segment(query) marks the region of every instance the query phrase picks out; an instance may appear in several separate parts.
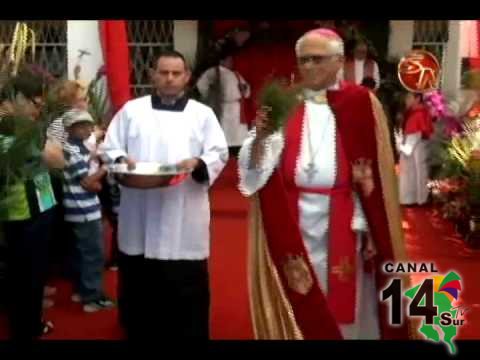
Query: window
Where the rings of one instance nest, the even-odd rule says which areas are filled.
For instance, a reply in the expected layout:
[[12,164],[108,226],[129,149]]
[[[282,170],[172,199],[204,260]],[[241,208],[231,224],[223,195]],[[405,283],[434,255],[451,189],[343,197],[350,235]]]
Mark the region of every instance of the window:
[[[36,45],[34,62],[43,67],[55,76],[60,77],[66,75],[67,71],[67,21],[63,20],[38,20],[36,21],[26,21],[27,25],[35,32]],[[8,46],[11,43],[17,20],[11,21],[0,21],[0,44]],[[29,54],[31,53],[27,50],[27,61],[30,61]]]
[[449,38],[449,20],[414,20],[414,30],[413,49],[422,49],[430,52],[436,56],[443,70],[446,57],[445,57],[447,45]]
[[166,49],[171,50],[174,46],[173,32],[174,28],[174,20],[128,20],[127,27],[131,60],[132,66],[131,82],[134,96],[136,97],[148,94],[152,89],[149,73],[149,69],[153,66],[153,62],[156,56],[161,50]]

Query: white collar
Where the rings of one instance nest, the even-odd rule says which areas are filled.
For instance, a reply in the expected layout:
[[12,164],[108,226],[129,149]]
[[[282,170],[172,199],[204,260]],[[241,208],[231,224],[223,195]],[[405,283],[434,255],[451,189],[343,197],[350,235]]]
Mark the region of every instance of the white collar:
[[318,90],[313,90],[308,88],[304,88],[303,92],[304,92],[305,97],[309,98],[320,95],[324,95],[327,91],[328,90],[339,90],[340,86],[338,81],[326,89]]

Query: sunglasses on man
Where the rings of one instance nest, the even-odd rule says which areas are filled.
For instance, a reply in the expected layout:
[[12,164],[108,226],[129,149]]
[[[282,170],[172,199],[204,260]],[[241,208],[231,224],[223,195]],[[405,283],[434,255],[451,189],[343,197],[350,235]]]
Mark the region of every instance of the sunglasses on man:
[[316,65],[318,65],[324,63],[334,57],[339,56],[338,54],[332,54],[330,55],[314,55],[302,56],[298,57],[298,62],[302,65],[304,65],[310,62],[311,62]]

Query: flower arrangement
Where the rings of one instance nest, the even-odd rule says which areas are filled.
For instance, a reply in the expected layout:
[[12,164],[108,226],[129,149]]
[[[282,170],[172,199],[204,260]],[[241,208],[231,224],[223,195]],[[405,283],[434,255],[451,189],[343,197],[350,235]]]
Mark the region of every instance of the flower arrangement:
[[463,235],[468,234],[468,230],[464,225],[470,217],[477,213],[480,208],[480,129],[476,122],[464,123],[462,132],[447,140],[442,151],[438,156],[442,159],[443,163],[441,169],[436,175],[436,179],[430,183],[430,187],[434,202],[440,206],[444,218],[456,221],[459,229],[465,229],[460,231]]
[[450,137],[461,132],[461,122],[447,102],[444,93],[438,89],[424,94],[424,101],[432,117],[444,123],[444,131],[447,137]]

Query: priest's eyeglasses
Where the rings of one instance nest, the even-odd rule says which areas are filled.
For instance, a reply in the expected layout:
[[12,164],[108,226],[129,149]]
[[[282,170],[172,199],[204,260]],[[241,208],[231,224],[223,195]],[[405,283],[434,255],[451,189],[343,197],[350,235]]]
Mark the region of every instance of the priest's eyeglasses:
[[329,55],[314,55],[302,56],[298,57],[298,62],[302,65],[304,65],[310,62],[311,62],[316,65],[318,65],[324,63],[328,60],[336,56],[339,56],[336,54],[333,54]]

